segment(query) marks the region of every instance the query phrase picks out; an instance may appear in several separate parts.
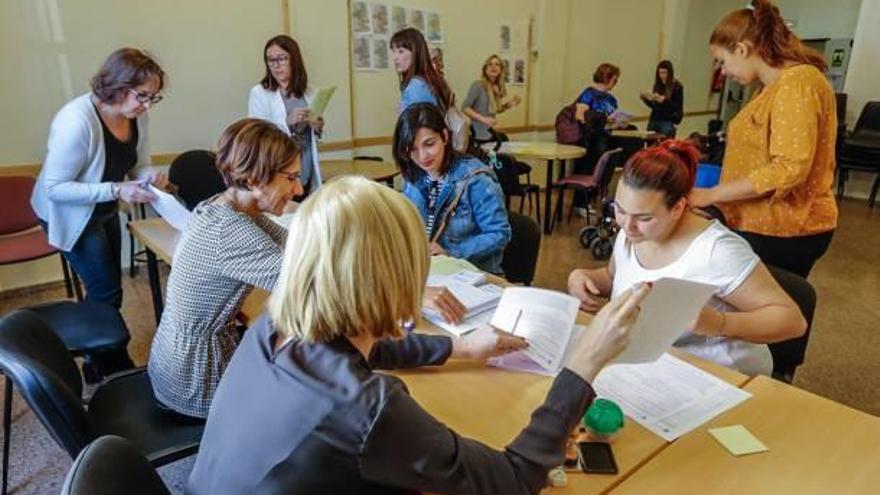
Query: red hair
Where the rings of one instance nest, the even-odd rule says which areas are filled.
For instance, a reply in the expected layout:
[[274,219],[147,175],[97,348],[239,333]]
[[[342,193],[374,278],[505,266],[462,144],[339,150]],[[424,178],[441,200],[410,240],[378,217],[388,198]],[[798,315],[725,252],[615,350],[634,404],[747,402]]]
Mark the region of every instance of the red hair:
[[665,202],[668,208],[672,207],[682,198],[686,196],[693,189],[696,173],[696,166],[699,159],[699,152],[689,141],[671,139],[666,140],[655,146],[637,152],[626,162],[621,180],[629,187],[641,190],[645,189],[664,192]]
[[761,58],[772,67],[781,67],[788,61],[812,65],[821,71],[827,69],[827,63],[820,53],[804,45],[798,37],[792,33],[786,25],[778,8],[768,0],[753,0],[750,8],[736,10],[723,18],[714,29],[709,41],[710,45],[720,46],[732,51],[738,42],[749,43]]

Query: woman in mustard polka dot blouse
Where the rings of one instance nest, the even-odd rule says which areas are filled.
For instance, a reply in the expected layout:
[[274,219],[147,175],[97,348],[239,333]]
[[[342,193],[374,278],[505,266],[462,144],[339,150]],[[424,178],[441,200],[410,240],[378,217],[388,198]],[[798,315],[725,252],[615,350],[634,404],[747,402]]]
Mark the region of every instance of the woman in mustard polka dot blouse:
[[838,210],[832,191],[835,157],[834,151],[837,123],[834,92],[822,73],[827,66],[821,54],[806,47],[786,26],[778,9],[766,0],[754,0],[749,8],[737,10],[725,17],[716,27],[710,39],[710,49],[714,57],[721,62],[724,73],[743,85],[760,82],[763,88],[729,124],[727,145],[720,185],[706,189],[695,189],[689,199],[693,206],[717,205],[723,213],[729,226],[743,236],[766,264],[777,266],[806,277],[816,261],[827,250],[837,224]]

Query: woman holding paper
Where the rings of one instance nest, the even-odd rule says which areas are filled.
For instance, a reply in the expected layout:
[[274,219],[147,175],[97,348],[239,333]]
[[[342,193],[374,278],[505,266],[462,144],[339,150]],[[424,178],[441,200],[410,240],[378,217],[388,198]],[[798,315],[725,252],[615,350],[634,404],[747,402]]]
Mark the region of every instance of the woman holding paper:
[[494,129],[496,122],[496,116],[518,105],[521,101],[518,95],[506,100],[507,92],[504,77],[504,68],[502,60],[499,56],[494,54],[487,58],[483,65],[480,79],[473,82],[466,96],[461,105],[463,112],[472,119],[471,125],[475,141],[479,143],[491,141],[498,134]]
[[[122,303],[121,264],[121,235],[117,201],[140,203],[152,201],[156,196],[147,188],[150,183],[162,188],[168,185],[166,176],[150,169],[147,111],[161,100],[166,74],[149,54],[133,48],[123,48],[111,53],[91,81],[91,91],[70,101],[55,115],[50,128],[47,154],[32,194],[31,205],[47,233],[49,244],[58,248],[85,284],[87,301],[106,303],[118,309]],[[98,364],[98,376],[131,367],[132,363],[126,353],[116,356],[103,356]],[[89,380],[97,376],[87,371]]]
[[452,141],[442,113],[436,106],[424,102],[408,107],[398,119],[393,138],[393,155],[404,179],[404,193],[417,207],[423,218],[424,230],[430,239],[431,254],[444,254],[468,260],[482,270],[496,274],[502,274],[501,261],[504,249],[510,239],[511,231],[500,187],[492,170],[475,158],[456,154],[452,147]]
[[281,271],[282,251],[288,231],[262,213],[281,214],[290,200],[304,191],[301,181],[300,152],[297,143],[271,123],[258,119],[242,119],[228,127],[220,138],[216,155],[217,167],[228,187],[225,191],[198,204],[190,215],[187,229],[181,234],[167,286],[166,304],[151,349],[148,370],[157,402],[170,416],[183,421],[199,421],[206,417],[218,382],[240,339],[240,329],[235,318],[243,301],[254,286],[271,292]]
[[651,108],[651,112],[647,128],[650,131],[658,132],[668,137],[676,137],[676,127],[681,121],[683,117],[683,85],[675,78],[673,64],[668,60],[662,60],[656,67],[654,84],[651,92],[645,92],[640,95],[643,102]]
[[418,318],[429,265],[428,246],[419,213],[403,196],[389,188],[360,177],[347,177],[330,183],[304,202],[291,226],[291,238],[285,251],[284,271],[269,303],[269,313],[247,332],[217,391],[186,492],[194,495],[220,493],[378,493],[537,494],[547,483],[547,472],[562,463],[567,438],[595,396],[590,384],[604,365],[625,348],[647,286],[623,293],[594,318],[572,350],[570,357],[526,427],[502,452],[456,433],[422,408],[398,377],[373,370],[443,365],[450,357],[484,359],[525,347],[521,339],[486,328],[459,340],[437,335],[406,334],[400,323]]
[[598,269],[579,269],[572,272],[568,280],[569,292],[580,299],[584,310],[595,311],[600,305],[599,297],[614,296],[634,284],[666,277],[693,281],[718,286],[717,291],[689,329],[673,344],[701,357],[749,374],[771,374],[773,362],[767,344],[797,337],[805,333],[806,323],[797,306],[776,282],[745,241],[716,220],[708,220],[691,212],[686,201],[694,183],[698,150],[684,141],[668,140],[659,145],[634,154],[626,164],[615,197],[615,217],[620,227],[610,264]]
[[764,262],[807,277],[815,263],[828,249],[837,226],[838,210],[832,188],[836,163],[835,152],[837,121],[835,94],[824,74],[826,63],[822,55],[803,44],[788,28],[778,9],[767,0],[753,0],[750,8],[740,9],[726,16],[716,27],[710,39],[710,49],[714,57],[722,63],[722,72],[744,85],[760,82],[762,89],[728,125],[728,139],[720,183],[717,187],[694,190],[689,198],[694,206],[718,205],[730,226],[746,239]]
[[308,78],[298,43],[292,38],[286,35],[278,35],[267,41],[263,50],[265,73],[263,79],[251,89],[248,102],[248,117],[264,119],[271,122],[286,134],[299,140],[299,147],[302,151],[302,183],[305,195],[321,186],[321,177],[317,141],[323,131],[324,121],[322,116],[312,117],[310,110],[314,95],[308,87]]

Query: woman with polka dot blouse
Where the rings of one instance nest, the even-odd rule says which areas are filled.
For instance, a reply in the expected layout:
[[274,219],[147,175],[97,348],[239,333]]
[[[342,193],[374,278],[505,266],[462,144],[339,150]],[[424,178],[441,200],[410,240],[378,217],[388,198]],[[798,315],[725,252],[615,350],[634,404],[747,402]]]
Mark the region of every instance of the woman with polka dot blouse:
[[806,277],[815,263],[827,250],[837,224],[838,210],[832,191],[837,123],[834,92],[822,73],[827,66],[821,55],[805,46],[786,26],[778,9],[767,0],[754,0],[750,7],[730,13],[717,25],[710,39],[710,51],[722,65],[724,73],[745,86],[759,81],[763,88],[729,124],[727,145],[720,185],[706,189],[694,189],[689,199],[693,206],[717,205],[725,216],[727,223],[748,241],[763,261]]

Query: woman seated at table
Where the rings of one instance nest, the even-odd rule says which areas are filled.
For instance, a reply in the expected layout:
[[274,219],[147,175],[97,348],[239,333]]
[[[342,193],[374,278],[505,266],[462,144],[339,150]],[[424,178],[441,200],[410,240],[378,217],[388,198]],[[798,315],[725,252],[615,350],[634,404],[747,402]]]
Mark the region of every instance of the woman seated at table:
[[451,358],[484,358],[524,347],[522,340],[486,328],[462,338],[404,333],[401,323],[418,317],[429,264],[428,247],[418,212],[403,196],[393,190],[359,177],[347,177],[329,182],[304,202],[292,224],[281,277],[269,303],[269,313],[248,331],[220,383],[187,488],[188,494],[241,493],[296,493],[399,494],[416,492],[534,494],[547,484],[547,470],[562,464],[566,439],[595,396],[590,383],[605,364],[625,348],[642,299],[649,289],[646,285],[611,302],[594,318],[575,346],[564,370],[556,377],[543,404],[536,409],[528,426],[501,452],[474,440],[463,438],[422,409],[399,378],[373,370],[441,365]]
[[601,268],[573,270],[568,281],[569,291],[582,301],[582,310],[595,311],[599,306],[598,297],[614,296],[636,283],[667,277],[706,283],[719,287],[694,324],[673,344],[700,357],[749,374],[771,374],[772,360],[767,344],[801,336],[807,327],[797,306],[779,286],[745,241],[716,220],[711,221],[690,212],[686,198],[693,187],[698,151],[685,141],[669,140],[632,156],[625,166],[615,197],[615,217],[622,230],[617,237],[610,265]]
[[272,291],[281,269],[283,248],[288,231],[262,214],[266,212],[279,215],[291,199],[303,192],[300,180],[300,151],[295,141],[270,122],[257,119],[242,119],[227,128],[219,140],[216,161],[228,189],[196,206],[178,244],[167,286],[166,305],[152,345],[148,369],[156,399],[167,411],[182,420],[206,418],[217,385],[241,337],[235,318],[244,299],[254,286]]
[[399,116],[393,139],[393,155],[404,179],[404,194],[417,206],[424,222],[424,228],[430,240],[431,255],[444,254],[465,259],[487,272],[502,274],[501,262],[503,251],[510,239],[511,231],[500,187],[492,170],[475,158],[455,154],[442,112],[434,105],[423,103],[410,106]]

